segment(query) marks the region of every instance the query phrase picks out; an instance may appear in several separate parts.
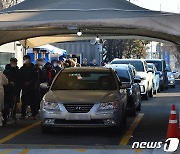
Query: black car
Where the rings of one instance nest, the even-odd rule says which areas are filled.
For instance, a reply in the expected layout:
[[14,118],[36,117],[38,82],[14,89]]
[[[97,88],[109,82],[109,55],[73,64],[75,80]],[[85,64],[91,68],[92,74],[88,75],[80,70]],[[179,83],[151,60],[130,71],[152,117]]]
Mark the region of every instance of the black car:
[[147,59],[146,62],[148,63],[152,63],[156,66],[157,70],[158,74],[159,72],[160,82],[160,90],[162,91],[166,89],[168,89],[168,80],[166,67],[166,63],[164,59]]
[[131,115],[135,116],[136,114],[136,110],[140,111],[141,109],[141,94],[140,87],[138,83],[141,82],[140,78],[135,78],[134,69],[135,68],[130,65],[124,64],[113,64],[109,65],[106,65],[106,67],[111,68],[113,68],[116,72],[121,82],[125,84],[125,83],[130,85],[128,89],[127,87],[128,102],[127,103],[127,109],[130,111]]

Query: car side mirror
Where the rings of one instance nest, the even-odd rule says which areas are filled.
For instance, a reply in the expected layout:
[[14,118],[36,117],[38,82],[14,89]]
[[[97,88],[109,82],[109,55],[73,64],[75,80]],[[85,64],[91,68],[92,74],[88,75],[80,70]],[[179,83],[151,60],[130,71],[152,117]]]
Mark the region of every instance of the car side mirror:
[[126,89],[131,87],[131,84],[128,82],[122,82],[120,88],[122,89]]
[[141,81],[141,79],[139,78],[134,78],[134,83],[140,83]]
[[149,73],[149,72],[153,73],[153,69],[149,68],[148,68],[147,72]]
[[50,86],[49,87],[48,83],[41,83],[40,86],[41,89],[49,90]]

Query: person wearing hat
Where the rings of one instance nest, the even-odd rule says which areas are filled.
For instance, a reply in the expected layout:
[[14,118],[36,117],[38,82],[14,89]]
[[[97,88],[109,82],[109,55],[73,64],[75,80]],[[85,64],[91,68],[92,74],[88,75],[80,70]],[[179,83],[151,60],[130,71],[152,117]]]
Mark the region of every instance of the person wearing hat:
[[7,78],[9,82],[8,85],[4,86],[4,110],[3,112],[4,124],[6,124],[6,120],[9,113],[9,111],[13,104],[19,102],[20,94],[21,81],[20,80],[20,71],[17,65],[17,59],[15,58],[11,58],[10,61],[10,63],[6,65],[4,72],[3,72],[4,74]]

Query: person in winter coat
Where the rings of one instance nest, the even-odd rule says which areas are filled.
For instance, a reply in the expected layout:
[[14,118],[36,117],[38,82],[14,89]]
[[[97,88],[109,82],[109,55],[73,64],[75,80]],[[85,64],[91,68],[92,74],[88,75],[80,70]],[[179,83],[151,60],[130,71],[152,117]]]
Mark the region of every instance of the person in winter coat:
[[59,71],[61,71],[62,68],[59,66],[58,61],[54,61],[54,67],[52,68],[56,71],[56,75]]
[[2,126],[2,111],[4,108],[4,87],[3,86],[8,84],[8,80],[4,74],[2,73],[4,72],[0,72],[0,126]]
[[10,64],[7,64],[3,73],[5,74],[8,79],[9,83],[8,85],[4,86],[4,112],[3,110],[4,125],[6,122],[6,120],[9,113],[10,108],[14,105],[12,104],[19,102],[20,98],[20,91],[21,87],[20,72],[19,68],[17,66],[17,59],[15,58],[11,58],[10,60]]
[[48,84],[51,85],[52,82],[56,74],[56,72],[52,67],[51,63],[47,62],[44,67],[44,70],[46,74]]
[[43,96],[45,95],[46,91],[42,91],[44,90],[40,88],[40,84],[43,83],[47,82],[47,80],[45,72],[42,70],[43,66],[43,59],[37,59],[36,62],[35,68],[38,76],[36,92],[36,99],[38,106],[38,111],[40,108],[40,101],[41,101]]
[[21,109],[22,117],[23,120],[26,116],[27,105],[28,106],[30,105],[32,115],[33,119],[34,119],[38,118],[36,117],[38,112],[38,106],[36,98],[36,93],[39,85],[38,82],[38,73],[34,65],[34,64],[31,63],[31,59],[30,56],[26,55],[23,57],[24,63],[20,70],[21,78],[22,97],[22,105]]

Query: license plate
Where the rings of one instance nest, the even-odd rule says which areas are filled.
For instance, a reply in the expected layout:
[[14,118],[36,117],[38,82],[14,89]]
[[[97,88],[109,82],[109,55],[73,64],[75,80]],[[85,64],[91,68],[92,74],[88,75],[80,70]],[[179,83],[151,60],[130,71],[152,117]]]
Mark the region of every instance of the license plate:
[[69,114],[66,116],[66,120],[90,120],[90,115],[84,114]]

